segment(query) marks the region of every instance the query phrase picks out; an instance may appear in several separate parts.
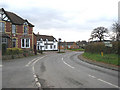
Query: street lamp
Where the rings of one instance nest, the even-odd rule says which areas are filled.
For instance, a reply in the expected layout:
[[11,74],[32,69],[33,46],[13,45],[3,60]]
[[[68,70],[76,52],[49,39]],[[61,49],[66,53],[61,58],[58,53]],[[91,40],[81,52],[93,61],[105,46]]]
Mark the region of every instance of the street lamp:
[[59,54],[60,52],[60,46],[61,38],[59,38]]

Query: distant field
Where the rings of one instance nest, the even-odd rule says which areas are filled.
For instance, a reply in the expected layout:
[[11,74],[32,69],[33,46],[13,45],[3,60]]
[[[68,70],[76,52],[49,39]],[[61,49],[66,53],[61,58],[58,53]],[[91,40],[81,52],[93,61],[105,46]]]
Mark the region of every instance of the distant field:
[[84,49],[69,49],[67,50],[78,51],[84,51]]
[[101,54],[93,54],[89,53],[85,53],[82,55],[86,58],[97,61],[106,63],[116,65],[118,66],[120,62],[119,60],[118,62],[118,55],[116,54],[104,54],[102,57]]

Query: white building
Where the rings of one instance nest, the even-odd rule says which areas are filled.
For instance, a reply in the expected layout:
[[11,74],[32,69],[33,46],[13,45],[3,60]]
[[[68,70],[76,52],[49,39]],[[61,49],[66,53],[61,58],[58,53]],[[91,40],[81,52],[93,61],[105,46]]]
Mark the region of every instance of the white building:
[[56,39],[52,36],[44,35],[37,35],[37,50],[50,50],[54,51],[58,50],[58,43]]

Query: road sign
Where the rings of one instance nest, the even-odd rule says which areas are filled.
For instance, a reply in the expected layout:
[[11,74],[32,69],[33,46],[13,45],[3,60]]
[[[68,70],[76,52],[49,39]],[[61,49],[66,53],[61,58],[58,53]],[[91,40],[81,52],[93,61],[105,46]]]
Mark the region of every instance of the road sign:
[[104,42],[105,46],[112,47],[112,44],[109,42]]

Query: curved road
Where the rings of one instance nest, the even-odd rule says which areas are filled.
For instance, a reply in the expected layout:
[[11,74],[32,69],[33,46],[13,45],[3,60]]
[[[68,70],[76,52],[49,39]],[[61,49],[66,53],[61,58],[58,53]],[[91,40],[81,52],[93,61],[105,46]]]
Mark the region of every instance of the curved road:
[[[29,57],[29,58],[20,59],[13,61],[4,61],[3,64],[3,88],[17,88],[26,88],[24,87],[31,88],[35,88],[39,87],[46,88],[119,88],[118,85],[118,72],[113,70],[107,69],[90,64],[89,64],[78,59],[78,55],[82,54],[82,52],[68,52],[61,54],[59,54],[55,52],[48,52],[44,55],[40,56]],[[35,85],[36,83],[36,87]]]
[[81,54],[81,52],[68,52],[64,54],[59,54],[53,53],[55,54],[49,54],[37,62],[34,67],[35,67],[35,72],[39,77],[39,81],[41,84],[43,88],[118,88],[118,72],[111,70],[100,67],[93,65],[89,64],[78,59],[77,56]]

